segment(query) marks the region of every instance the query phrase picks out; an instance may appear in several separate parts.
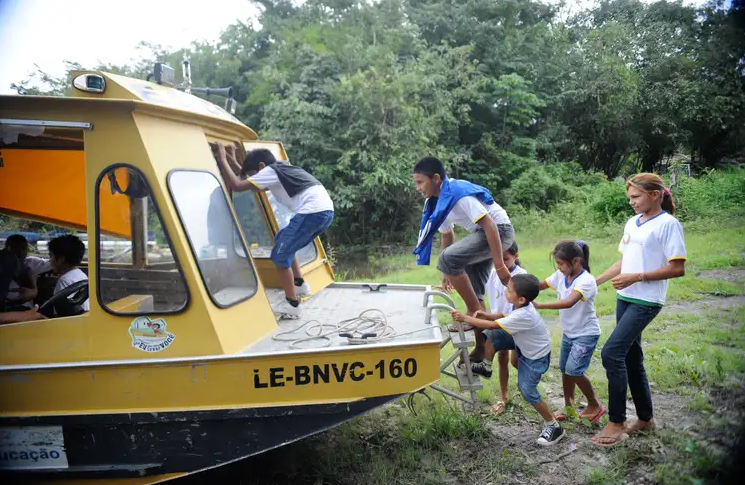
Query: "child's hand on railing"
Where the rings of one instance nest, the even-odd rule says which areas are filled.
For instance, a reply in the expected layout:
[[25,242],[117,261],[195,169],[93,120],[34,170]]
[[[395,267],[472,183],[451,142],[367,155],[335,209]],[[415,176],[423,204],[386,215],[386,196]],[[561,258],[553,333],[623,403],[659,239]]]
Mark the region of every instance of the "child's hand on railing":
[[451,316],[454,322],[455,321],[464,322],[465,320],[465,316],[460,312],[456,310],[455,310],[451,312]]

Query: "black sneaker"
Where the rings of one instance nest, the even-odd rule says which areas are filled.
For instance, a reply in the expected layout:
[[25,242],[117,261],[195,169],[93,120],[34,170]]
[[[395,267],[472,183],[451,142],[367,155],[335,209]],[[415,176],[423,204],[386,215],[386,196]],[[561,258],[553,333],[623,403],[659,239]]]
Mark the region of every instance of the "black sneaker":
[[562,437],[564,437],[564,431],[562,427],[559,423],[554,424],[546,424],[543,429],[536,442],[538,444],[542,446],[551,446],[559,442]]
[[487,378],[491,378],[492,374],[492,368],[482,361],[483,362],[471,363],[471,372]]

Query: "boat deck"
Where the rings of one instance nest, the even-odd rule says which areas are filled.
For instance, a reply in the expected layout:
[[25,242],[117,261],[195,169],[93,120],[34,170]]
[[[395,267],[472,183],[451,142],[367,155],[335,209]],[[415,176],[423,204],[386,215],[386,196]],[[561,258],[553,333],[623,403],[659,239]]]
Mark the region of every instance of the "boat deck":
[[[278,322],[279,328],[263,339],[244,350],[247,354],[260,353],[296,352],[308,349],[381,346],[387,346],[440,343],[443,335],[437,322],[437,312],[433,312],[430,321],[425,322],[427,310],[423,303],[425,293],[429,288],[422,285],[388,285],[356,283],[334,283],[301,303],[302,314],[299,320],[282,319]],[[388,325],[392,328],[391,337],[379,340],[373,337],[370,343],[352,345],[347,338],[338,335],[339,331],[335,326],[347,320],[358,318],[365,310],[381,310]],[[284,297],[282,289],[267,289],[267,295],[272,303],[281,301]],[[328,334],[328,338],[298,341],[317,334],[320,329],[323,334]],[[369,317],[381,317],[379,312],[369,312]],[[380,285],[379,291],[373,291]]]

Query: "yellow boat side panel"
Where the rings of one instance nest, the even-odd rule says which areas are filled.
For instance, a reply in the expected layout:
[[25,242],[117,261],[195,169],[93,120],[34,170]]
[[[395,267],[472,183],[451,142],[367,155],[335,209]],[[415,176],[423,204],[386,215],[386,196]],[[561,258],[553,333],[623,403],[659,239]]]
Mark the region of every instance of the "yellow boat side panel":
[[[248,343],[258,341],[276,328],[276,322],[260,279],[256,293],[249,300],[226,309],[221,309],[213,305],[199,276],[199,270],[190,249],[185,247],[188,243],[181,223],[167,229],[178,237],[172,238],[180,241],[178,256],[183,264],[188,264],[187,278],[189,287],[195,293],[199,293],[192,298],[207,303],[209,318],[215,323],[214,327],[221,349],[220,353],[233,353],[245,348]],[[172,121],[163,120],[142,114],[135,114],[135,119],[150,158],[152,167],[159,185],[157,192],[168,195],[167,181],[168,173],[175,165],[180,169],[205,170],[213,172],[219,178],[218,170],[205,135],[201,128]],[[171,214],[176,214],[176,209],[170,196],[164,196],[162,203]],[[198,316],[187,313],[188,317],[193,319],[195,327],[199,326]],[[207,320],[205,324],[212,328],[212,324]]]
[[18,371],[7,369],[0,372],[0,386],[3,390],[0,400],[0,417],[25,416],[178,411],[183,410],[221,409],[344,402],[370,397],[412,392],[437,381],[439,376],[439,343],[407,346],[355,348],[350,350],[307,353],[232,357],[219,360],[161,364],[140,363],[120,366],[79,367]]

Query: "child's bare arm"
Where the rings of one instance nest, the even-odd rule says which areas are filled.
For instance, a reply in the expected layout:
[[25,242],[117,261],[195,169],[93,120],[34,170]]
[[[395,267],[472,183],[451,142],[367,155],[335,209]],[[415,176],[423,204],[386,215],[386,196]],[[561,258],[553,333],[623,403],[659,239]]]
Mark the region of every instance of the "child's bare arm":
[[554,310],[567,309],[572,307],[578,302],[582,299],[582,294],[578,291],[573,291],[568,298],[558,301],[546,303],[533,302],[536,309],[550,309]]
[[235,173],[228,162],[225,148],[222,144],[218,143],[216,144],[218,165],[228,188],[234,191],[241,192],[248,190],[255,192],[262,192],[263,190],[255,184],[249,180],[243,180]]
[[550,287],[546,281],[544,280],[542,281],[540,281],[539,286],[540,291],[543,291],[549,288]]
[[597,286],[601,285],[605,282],[613,278],[621,273],[622,258],[617,261],[606,271],[596,278],[596,282]]
[[499,324],[495,321],[487,320],[480,319],[465,315],[457,311],[453,311],[451,315],[454,321],[458,321],[462,322],[467,323],[475,327],[483,329],[491,329],[500,328]]
[[501,313],[493,314],[486,313],[486,312],[482,310],[479,310],[474,313],[473,317],[488,320],[492,320],[492,321],[500,319],[500,318],[504,318],[505,315]]

